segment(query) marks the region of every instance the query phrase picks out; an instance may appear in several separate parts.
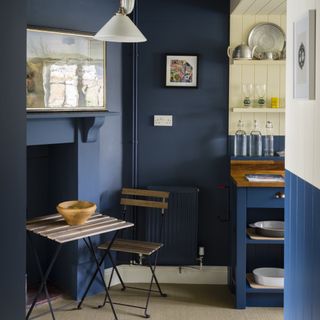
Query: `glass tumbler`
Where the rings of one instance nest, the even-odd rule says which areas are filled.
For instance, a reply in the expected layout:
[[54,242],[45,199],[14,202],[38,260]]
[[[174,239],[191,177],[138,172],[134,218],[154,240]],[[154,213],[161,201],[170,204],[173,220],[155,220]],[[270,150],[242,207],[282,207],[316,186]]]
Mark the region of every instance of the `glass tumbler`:
[[243,84],[242,87],[242,97],[243,107],[252,107],[253,95],[253,85],[251,84]]
[[256,84],[255,89],[256,107],[262,108],[266,107],[266,84]]

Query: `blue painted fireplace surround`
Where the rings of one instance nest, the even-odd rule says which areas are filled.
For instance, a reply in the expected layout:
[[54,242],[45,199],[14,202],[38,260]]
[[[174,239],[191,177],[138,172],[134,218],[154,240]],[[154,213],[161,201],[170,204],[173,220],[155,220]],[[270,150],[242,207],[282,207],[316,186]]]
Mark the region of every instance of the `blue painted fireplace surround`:
[[[36,114],[28,113],[27,118],[27,140],[28,150],[27,179],[28,192],[27,199],[27,218],[56,212],[55,207],[60,201],[75,199],[83,199],[95,202],[100,210],[99,170],[98,170],[100,158],[99,130],[105,122],[105,118],[117,114],[110,112],[98,112],[94,113],[48,113]],[[83,292],[86,283],[95,265],[82,241],[75,241],[63,247],[62,251],[54,267],[50,280],[65,292],[77,300]],[[54,247],[53,243],[42,238],[36,238],[36,243],[42,262],[46,264]],[[27,271],[30,285],[38,280],[36,270],[29,247],[27,253]],[[91,295],[102,290],[101,283],[97,282],[92,288]],[[95,242],[101,242],[100,237],[95,237]]]

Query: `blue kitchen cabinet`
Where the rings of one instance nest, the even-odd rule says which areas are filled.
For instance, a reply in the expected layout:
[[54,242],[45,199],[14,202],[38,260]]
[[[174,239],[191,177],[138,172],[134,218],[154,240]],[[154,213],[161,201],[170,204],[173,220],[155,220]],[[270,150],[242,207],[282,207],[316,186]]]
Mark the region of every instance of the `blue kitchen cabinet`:
[[235,307],[238,309],[243,309],[247,306],[283,306],[283,289],[255,289],[251,288],[247,280],[247,274],[252,272],[253,269],[261,267],[283,267],[283,240],[251,240],[247,234],[247,229],[249,224],[257,221],[270,220],[284,220],[284,200],[282,196],[284,193],[284,187],[240,187],[234,180],[231,189],[231,226],[232,230],[231,261],[231,265],[229,269],[229,285],[235,296]]

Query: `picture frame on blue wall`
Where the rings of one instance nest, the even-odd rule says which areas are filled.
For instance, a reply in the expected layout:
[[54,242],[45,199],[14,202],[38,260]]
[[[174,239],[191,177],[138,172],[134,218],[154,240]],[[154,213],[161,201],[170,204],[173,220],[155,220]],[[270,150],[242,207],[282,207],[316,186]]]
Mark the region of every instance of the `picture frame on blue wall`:
[[309,10],[307,14],[306,14],[298,20],[294,22],[294,53],[293,57],[294,79],[293,97],[296,99],[314,100],[316,96],[316,76],[315,72],[316,62],[316,10]]
[[93,39],[93,34],[89,33],[65,30],[40,28],[30,26],[27,30],[27,50],[26,73],[26,108],[27,112],[66,112],[71,111],[75,112],[88,111],[106,111],[106,52],[105,43],[97,40]]
[[174,88],[198,88],[198,71],[199,55],[195,54],[166,54],[166,82],[164,86]]

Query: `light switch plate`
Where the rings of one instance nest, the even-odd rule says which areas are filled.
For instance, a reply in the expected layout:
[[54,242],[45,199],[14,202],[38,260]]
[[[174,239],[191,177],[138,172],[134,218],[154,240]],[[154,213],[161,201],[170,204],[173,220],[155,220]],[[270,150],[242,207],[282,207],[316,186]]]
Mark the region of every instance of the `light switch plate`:
[[171,115],[154,115],[154,126],[163,126],[172,127],[173,123],[173,116]]

